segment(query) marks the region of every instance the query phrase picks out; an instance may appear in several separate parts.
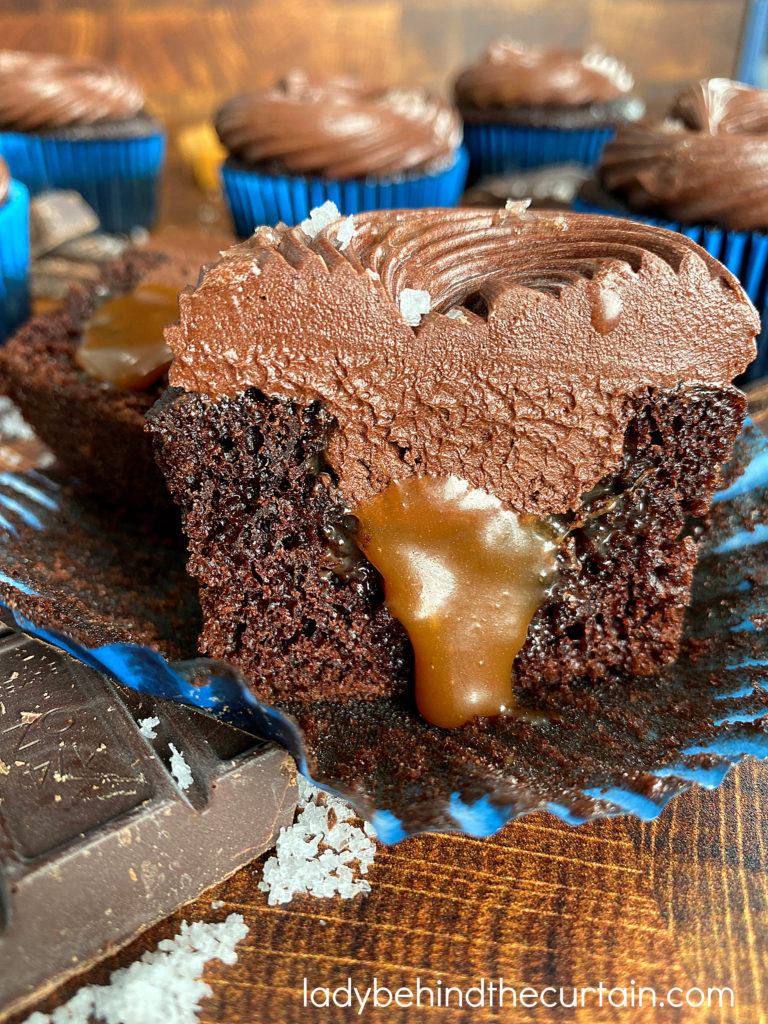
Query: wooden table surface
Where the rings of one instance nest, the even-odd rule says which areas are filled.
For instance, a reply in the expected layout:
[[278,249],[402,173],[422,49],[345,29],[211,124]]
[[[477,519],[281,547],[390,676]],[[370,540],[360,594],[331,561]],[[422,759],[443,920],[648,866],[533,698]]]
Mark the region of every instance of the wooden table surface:
[[[176,933],[183,919],[223,920],[232,910],[242,913],[250,930],[232,967],[212,962],[204,974],[214,993],[203,1004],[200,1020],[206,1024],[285,1024],[373,1019],[377,1021],[574,1021],[583,1024],[623,1021],[727,1022],[731,1024],[768,1023],[768,765],[746,761],[714,793],[695,789],[674,799],[656,822],[621,817],[573,828],[546,814],[537,814],[507,826],[494,837],[480,840],[460,835],[422,835],[380,850],[370,871],[371,893],[350,900],[297,897],[289,904],[270,908],[257,885],[262,870],[258,860],[141,936],[128,948],[67,984],[37,1008],[51,1010],[84,983],[98,983],[165,937]],[[468,988],[480,979],[503,979],[508,986],[647,986],[663,997],[673,985],[684,990],[728,986],[735,992],[735,1008],[623,1009],[590,1005],[583,1009],[379,1009],[357,1017],[356,1010],[304,1008],[302,986],[339,986],[348,980],[365,989],[375,978],[386,987],[444,984]],[[181,179],[173,184],[174,210],[196,211],[200,201]]]

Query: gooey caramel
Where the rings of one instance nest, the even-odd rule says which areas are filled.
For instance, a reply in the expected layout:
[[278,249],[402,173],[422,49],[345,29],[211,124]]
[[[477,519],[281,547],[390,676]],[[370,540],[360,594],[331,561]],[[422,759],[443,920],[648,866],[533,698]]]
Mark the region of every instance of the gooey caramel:
[[546,524],[533,517],[521,517],[504,509],[498,499],[456,477],[423,477],[396,481],[353,511],[358,523],[356,542],[384,579],[387,607],[407,630],[415,655],[415,693],[419,712],[430,722],[444,728],[455,728],[478,716],[491,716],[513,711],[511,672],[514,659],[524,643],[530,621],[541,603],[553,573],[558,541]]
[[178,293],[176,289],[161,284],[143,284],[129,293],[109,299],[97,309],[86,324],[83,343],[75,354],[76,363],[90,376],[124,390],[142,390],[151,386],[168,368],[173,357],[163,338],[163,327],[178,318]]

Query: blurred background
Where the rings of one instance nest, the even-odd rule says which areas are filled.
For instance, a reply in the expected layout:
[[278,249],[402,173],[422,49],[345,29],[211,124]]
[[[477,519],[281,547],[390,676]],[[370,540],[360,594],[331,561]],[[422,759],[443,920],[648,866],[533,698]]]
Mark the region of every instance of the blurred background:
[[321,74],[350,72],[387,85],[427,84],[447,89],[454,74],[497,36],[507,34],[531,44],[582,46],[595,42],[628,64],[652,113],[661,112],[678,87],[700,77],[735,75],[743,30],[749,7],[747,0],[395,0],[188,0],[184,3],[155,0],[100,0],[87,4],[73,0],[0,0],[0,47],[104,58],[122,65],[142,82],[151,108],[169,128],[168,170],[163,219],[174,221],[177,211],[189,205],[179,149],[179,133],[184,127],[207,121],[219,101],[237,91],[268,84],[293,66]]

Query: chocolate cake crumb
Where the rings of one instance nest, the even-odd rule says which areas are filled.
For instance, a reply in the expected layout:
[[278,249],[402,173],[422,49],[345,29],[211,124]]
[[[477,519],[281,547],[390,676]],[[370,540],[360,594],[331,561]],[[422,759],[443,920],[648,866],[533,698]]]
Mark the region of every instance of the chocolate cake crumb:
[[[200,651],[235,664],[249,680],[256,695],[263,700],[338,701],[404,693],[413,685],[413,652],[404,628],[386,610],[379,575],[343,533],[349,510],[321,456],[333,421],[319,403],[303,408],[288,400],[267,398],[254,389],[216,402],[170,389],[148,418],[156,440],[158,463],[181,510],[190,551],[188,571],[200,584],[204,623]],[[602,678],[618,670],[642,676],[675,659],[698,546],[688,522],[704,515],[744,416],[745,397],[734,388],[683,387],[671,391],[645,390],[635,397],[620,467],[585,499],[583,510],[556,522],[565,535],[557,558],[555,583],[532,623],[512,675],[517,686],[533,690],[560,685],[575,677]]]

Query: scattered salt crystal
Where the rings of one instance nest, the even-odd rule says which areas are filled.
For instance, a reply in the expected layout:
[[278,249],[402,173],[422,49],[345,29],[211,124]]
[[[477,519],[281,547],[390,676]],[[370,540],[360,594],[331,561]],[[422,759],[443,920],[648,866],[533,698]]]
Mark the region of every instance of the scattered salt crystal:
[[0,436],[4,440],[11,440],[28,441],[34,439],[34,433],[8,397],[2,396],[0,400]]
[[418,326],[422,317],[430,311],[431,299],[429,292],[418,289],[405,288],[399,294],[399,309],[406,321],[412,326]]
[[453,307],[446,312],[445,316],[449,318],[468,322],[468,318],[465,310],[457,307]]
[[343,219],[340,224],[336,232],[336,242],[338,250],[342,250],[346,248],[356,233],[356,229],[353,220],[351,216]]
[[151,716],[138,721],[139,731],[142,736],[151,740],[157,738],[156,728],[160,723],[160,718]]
[[211,909],[217,910],[224,906],[224,901],[220,900],[216,900],[211,902]]
[[319,207],[313,208],[310,212],[310,216],[301,222],[300,227],[310,238],[314,238],[326,227],[340,219],[341,215],[334,201],[328,200]]
[[50,1016],[36,1011],[24,1024],[87,1024],[92,1018],[111,1024],[196,1024],[202,999],[213,994],[210,986],[201,979],[207,961],[217,959],[226,964],[233,964],[238,959],[234,948],[249,932],[241,915],[233,912],[222,923],[182,922],[180,933],[175,938],[162,940],[154,952],[145,952],[139,961],[113,972],[107,985],[82,987],[69,1002],[57,1008]]
[[193,783],[193,776],[190,768],[184,758],[183,754],[171,743],[169,743],[169,749],[171,753],[170,769],[173,776],[181,790],[185,790]]
[[505,204],[505,212],[513,214],[517,216],[521,216],[526,213],[532,202],[531,198],[526,198],[519,200],[515,200],[508,198]]
[[354,811],[343,801],[318,789],[299,775],[298,813],[293,825],[282,829],[276,844],[276,853],[265,862],[259,888],[268,893],[270,905],[289,902],[297,893],[305,893],[319,897],[332,897],[336,895],[347,898],[370,891],[370,884],[363,878],[375,856],[374,829],[367,823],[359,824]]

